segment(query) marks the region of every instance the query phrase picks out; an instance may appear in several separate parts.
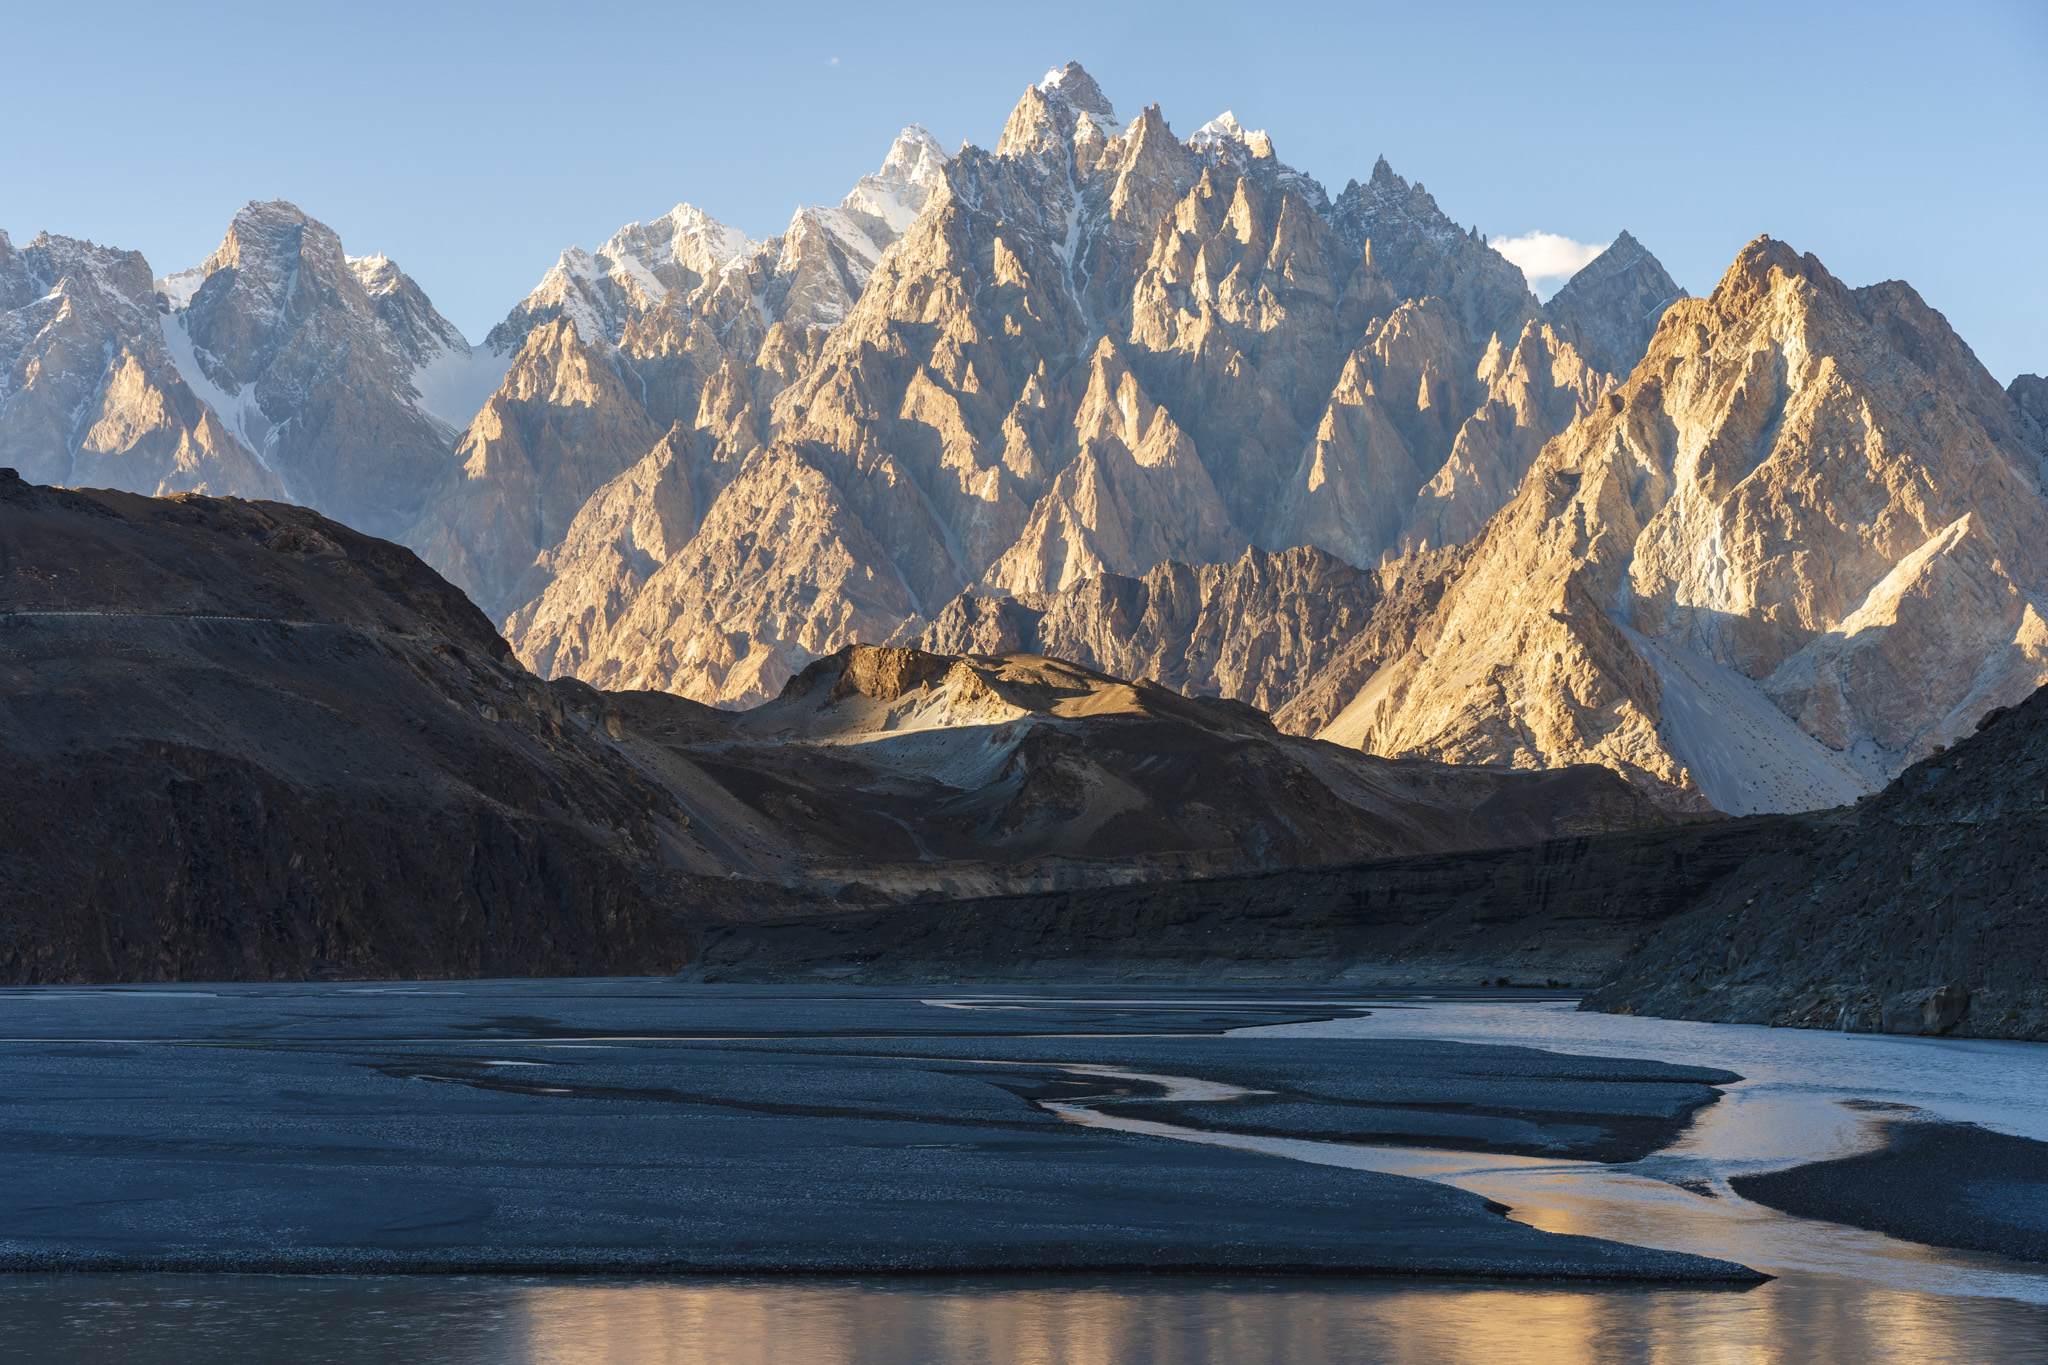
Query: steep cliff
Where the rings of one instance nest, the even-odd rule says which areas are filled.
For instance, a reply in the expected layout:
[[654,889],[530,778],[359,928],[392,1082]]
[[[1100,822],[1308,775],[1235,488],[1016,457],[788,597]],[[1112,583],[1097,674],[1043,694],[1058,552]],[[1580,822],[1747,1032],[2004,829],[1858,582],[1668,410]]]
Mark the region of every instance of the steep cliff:
[[1491,521],[1404,652],[1377,670],[1321,734],[1381,753],[1528,766],[1595,760],[1627,775],[1674,809],[1809,809],[1849,801],[2048,680],[2048,507],[2020,413],[1941,317],[1898,281],[1850,291],[1812,258],[1762,238],[1743,251],[1710,298],[1673,303],[1629,381],[1545,449],[1512,503]]

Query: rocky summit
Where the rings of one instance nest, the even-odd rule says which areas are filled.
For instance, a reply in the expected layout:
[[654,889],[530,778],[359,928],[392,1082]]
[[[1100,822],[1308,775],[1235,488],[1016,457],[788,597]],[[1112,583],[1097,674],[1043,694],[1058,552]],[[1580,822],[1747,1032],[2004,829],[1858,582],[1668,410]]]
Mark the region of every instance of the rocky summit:
[[1321,735],[1384,753],[1425,753],[1451,762],[1604,762],[1673,807],[1741,812],[1829,807],[1862,795],[2048,680],[2048,503],[2020,411],[1936,312],[1900,281],[1850,290],[1813,258],[1765,237],[1747,246],[1710,297],[1672,304],[1630,378],[1544,450],[1512,502],[1489,523],[1405,651],[1374,672]]

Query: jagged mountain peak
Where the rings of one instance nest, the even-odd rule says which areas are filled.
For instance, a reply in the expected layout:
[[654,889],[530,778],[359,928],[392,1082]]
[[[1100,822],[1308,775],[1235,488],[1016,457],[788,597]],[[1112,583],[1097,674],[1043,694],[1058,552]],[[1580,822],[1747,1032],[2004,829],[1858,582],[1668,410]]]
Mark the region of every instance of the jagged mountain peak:
[[1626,376],[1647,350],[1660,318],[1673,302],[1689,296],[1655,257],[1624,229],[1601,254],[1575,274],[1544,306],[1544,315],[1593,367],[1616,377]]
[[1076,137],[1089,142],[1091,131],[1105,141],[1115,140],[1126,128],[1092,77],[1074,61],[1062,68],[1055,68],[1041,81],[1026,88],[1007,121],[995,150],[997,157],[1058,156]]
[[221,243],[200,267],[209,275],[224,269],[251,270],[290,269],[281,263],[288,259],[311,255],[322,265],[338,270],[344,268],[339,237],[325,224],[313,218],[290,201],[275,199],[267,201],[250,200],[235,214]]
[[400,273],[389,257],[381,251],[363,256],[345,256],[346,262],[370,292],[381,292],[393,287]]
[[1338,217],[1367,225],[1383,217],[1395,215],[1414,221],[1440,241],[1466,235],[1464,230],[1444,214],[1419,181],[1412,184],[1393,170],[1383,154],[1378,157],[1368,182],[1349,181],[1336,201]]
[[1494,334],[1508,344],[1541,309],[1522,271],[1477,234],[1448,218],[1420,181],[1409,183],[1380,156],[1367,183],[1349,182],[1326,213],[1330,224],[1358,252],[1370,251],[1376,270],[1383,274],[1396,297],[1417,299],[1433,295],[1449,302],[1470,342],[1483,347]]
[[1731,813],[1835,805],[1871,788],[2048,678],[2048,503],[2018,436],[2014,406],[1937,314],[1896,282],[1849,291],[1815,258],[1765,236],[1744,247],[1709,298],[1676,301],[1629,380],[1544,449],[1515,498],[1476,539],[1458,579],[1406,653],[1375,673],[1323,737],[1452,761],[1548,765],[1590,757],[1627,773],[1679,809],[1709,804]]
[[1092,76],[1076,61],[1069,61],[1065,66],[1050,70],[1036,87],[1040,91],[1059,98],[1079,112],[1087,113],[1112,136],[1111,126],[1118,123],[1113,106]]
[[653,268],[671,262],[707,279],[752,253],[760,245],[745,234],[686,202],[677,204],[670,212],[650,222],[627,224],[596,253],[615,264],[630,259]]
[[1767,235],[1760,235],[1743,247],[1708,297],[1712,306],[1725,313],[1744,311],[1776,288],[1779,277],[1807,282],[1809,286],[1847,298],[1849,291],[1812,253],[1802,254],[1790,245]]
[[0,287],[0,308],[19,307],[38,295],[58,290],[69,278],[79,287],[100,290],[130,306],[152,306],[155,289],[148,265],[141,253],[98,244],[90,240],[41,232],[26,246],[0,254],[0,267],[10,267],[9,284]]
[[167,349],[154,280],[142,254],[43,232],[25,246],[0,252],[0,461],[35,479],[68,485],[113,486],[168,493],[201,490],[251,497],[279,497],[283,491],[276,478],[252,458],[186,384]]
[[398,536],[414,521],[430,487],[440,480],[456,431],[467,422],[504,367],[476,357],[458,330],[437,312],[421,288],[382,253],[351,257],[332,228],[288,200],[251,200],[235,214],[220,244],[197,271],[180,272],[163,281],[162,339],[183,378],[218,419],[283,485],[284,495],[319,507],[377,535]]
[[944,183],[944,168],[950,158],[941,142],[921,125],[911,125],[900,132],[878,172],[863,177],[841,203],[841,210],[873,220],[886,233],[887,239],[877,244],[885,246],[910,228],[935,190]]

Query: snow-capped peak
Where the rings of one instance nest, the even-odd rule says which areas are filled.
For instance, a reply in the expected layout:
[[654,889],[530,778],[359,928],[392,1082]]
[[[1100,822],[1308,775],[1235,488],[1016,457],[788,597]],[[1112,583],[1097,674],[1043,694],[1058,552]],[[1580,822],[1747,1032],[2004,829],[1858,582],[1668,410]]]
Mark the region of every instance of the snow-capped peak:
[[344,263],[362,284],[367,293],[374,295],[393,292],[399,288],[404,276],[383,252],[363,256],[344,255]]
[[944,167],[949,159],[941,143],[923,127],[914,124],[900,132],[879,171],[862,178],[839,206],[848,213],[879,219],[886,227],[889,240],[909,230],[944,175]]
[[1069,62],[1063,67],[1052,70],[1035,88],[1041,93],[1066,104],[1076,111],[1088,114],[1106,136],[1115,137],[1121,133],[1124,125],[1097,83],[1078,62]]
[[760,245],[742,232],[719,221],[689,203],[680,203],[666,214],[647,223],[629,223],[595,253],[615,275],[622,270],[655,297],[661,297],[676,281],[655,278],[668,274],[664,267],[677,266],[705,280],[717,277],[734,259],[744,259]]
[[1195,146],[1212,146],[1227,140],[1240,141],[1246,136],[1246,132],[1234,117],[1232,111],[1226,110],[1197,129],[1188,140]]

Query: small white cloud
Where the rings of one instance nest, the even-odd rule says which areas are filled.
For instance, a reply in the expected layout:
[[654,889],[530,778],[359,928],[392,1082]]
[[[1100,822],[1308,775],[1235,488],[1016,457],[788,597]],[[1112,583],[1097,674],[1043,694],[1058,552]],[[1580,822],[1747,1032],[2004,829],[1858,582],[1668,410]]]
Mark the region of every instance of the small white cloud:
[[1516,237],[1491,239],[1490,244],[1511,262],[1521,268],[1531,287],[1539,296],[1546,297],[1607,249],[1605,244],[1586,244],[1557,234],[1535,231]]
[[830,58],[826,64],[829,67],[840,65],[840,59],[835,56]]

